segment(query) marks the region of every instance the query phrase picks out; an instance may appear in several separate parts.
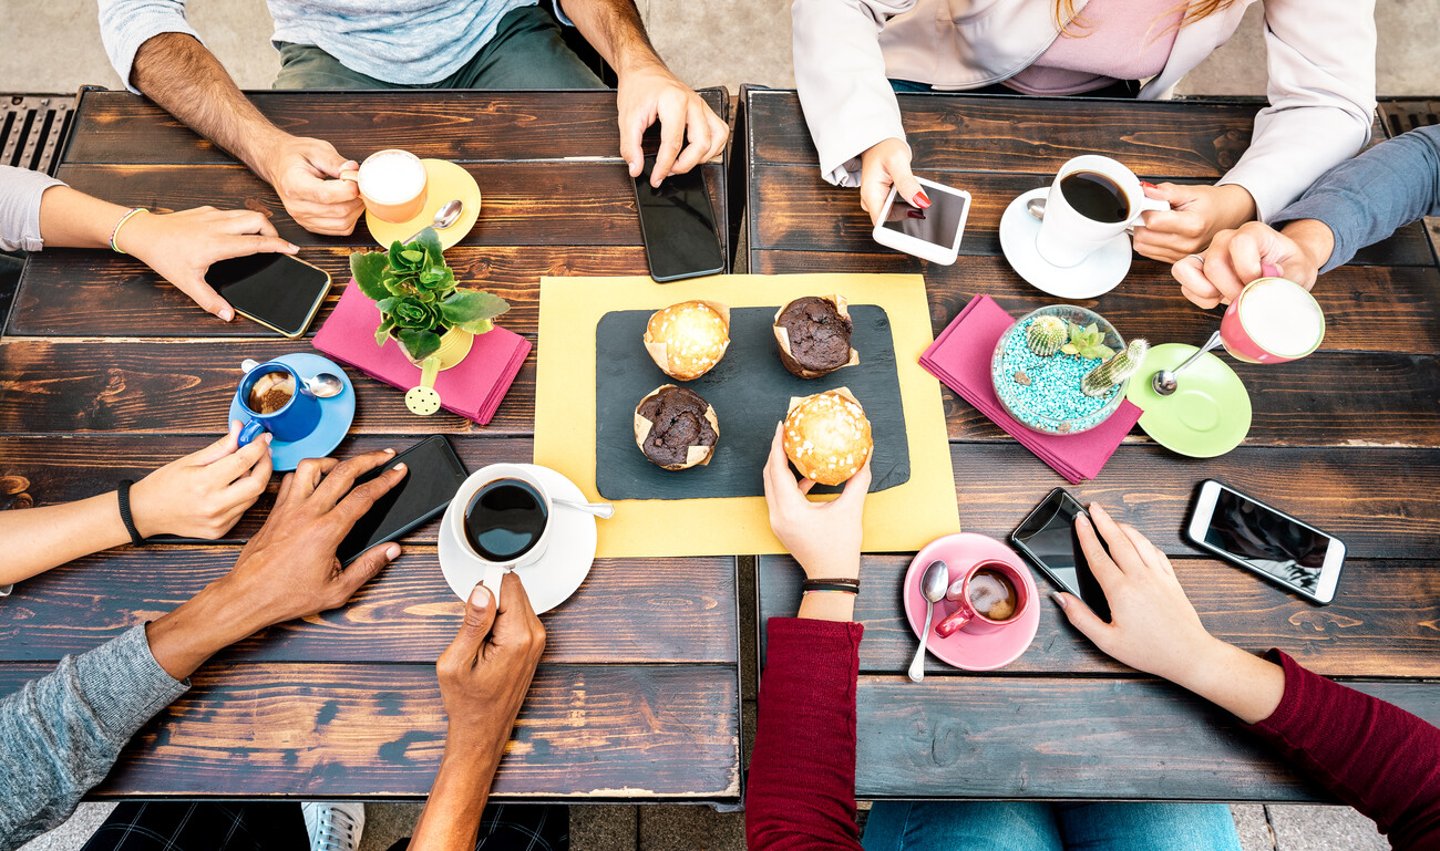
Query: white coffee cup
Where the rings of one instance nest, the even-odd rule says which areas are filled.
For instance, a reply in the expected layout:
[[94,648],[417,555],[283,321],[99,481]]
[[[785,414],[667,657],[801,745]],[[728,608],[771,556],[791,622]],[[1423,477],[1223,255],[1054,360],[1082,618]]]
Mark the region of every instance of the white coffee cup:
[[[479,582],[489,588],[498,606],[502,581],[505,574],[537,563],[544,557],[554,524],[551,520],[554,508],[552,498],[542,481],[527,466],[501,463],[487,466],[470,475],[461,485],[452,499],[447,522],[441,534],[448,535],[461,550],[471,556],[481,569]],[[507,561],[495,561],[478,552],[471,544],[465,529],[465,516],[472,500],[483,487],[500,479],[512,479],[521,481],[533,488],[540,496],[547,518],[546,526],[532,547],[518,557]]]
[[[1050,187],[1036,246],[1038,252],[1044,260],[1057,267],[1068,268],[1079,264],[1104,245],[1127,230],[1141,223],[1144,211],[1171,209],[1166,201],[1146,197],[1138,177],[1123,164],[1111,158],[1097,155],[1084,155],[1070,159],[1060,168]],[[1128,206],[1128,216],[1120,221],[1098,221],[1079,212],[1068,202],[1061,188],[1062,180],[1078,172],[1095,173],[1111,181],[1123,194]]]
[[357,182],[362,200],[368,212],[385,222],[404,223],[420,215],[426,203],[428,181],[424,163],[412,153],[398,149],[386,149],[370,155],[357,169],[344,172],[339,177]]

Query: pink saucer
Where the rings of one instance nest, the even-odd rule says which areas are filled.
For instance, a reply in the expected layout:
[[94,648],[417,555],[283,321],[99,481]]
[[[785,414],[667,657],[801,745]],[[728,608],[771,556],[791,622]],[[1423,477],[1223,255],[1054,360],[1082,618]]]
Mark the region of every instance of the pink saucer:
[[957,609],[957,604],[945,599],[936,604],[928,647],[930,653],[951,666],[968,671],[988,671],[1001,668],[1019,658],[1029,647],[1037,632],[1042,602],[1030,570],[1021,557],[1000,541],[976,533],[960,533],[937,538],[918,553],[905,574],[902,592],[907,619],[918,640],[925,620],[926,602],[920,591],[920,577],[925,567],[935,560],[942,560],[948,565],[951,583],[978,561],[997,560],[1014,566],[1022,576],[1027,594],[1032,603],[1016,622],[991,634],[973,634],[963,629],[944,639],[934,633],[933,626]]

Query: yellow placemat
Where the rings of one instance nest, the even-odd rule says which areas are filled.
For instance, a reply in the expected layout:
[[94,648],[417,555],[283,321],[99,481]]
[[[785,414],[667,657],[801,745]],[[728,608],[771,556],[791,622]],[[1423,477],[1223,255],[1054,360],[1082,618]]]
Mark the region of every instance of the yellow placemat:
[[[563,472],[593,500],[599,499],[595,481],[595,416],[596,327],[606,312],[658,308],[689,299],[710,299],[735,307],[778,306],[803,295],[842,294],[853,304],[876,304],[887,310],[894,338],[899,383],[908,431],[911,478],[902,485],[868,495],[863,544],[867,552],[913,551],[939,536],[959,531],[954,479],[939,383],[919,366],[918,358],[933,340],[923,278],[917,275],[818,274],[777,276],[715,276],[659,286],[648,277],[598,278],[541,278],[534,462]],[[783,553],[784,549],[770,531],[766,506],[761,496],[712,499],[618,501],[613,518],[599,522],[598,557],[654,557]]]

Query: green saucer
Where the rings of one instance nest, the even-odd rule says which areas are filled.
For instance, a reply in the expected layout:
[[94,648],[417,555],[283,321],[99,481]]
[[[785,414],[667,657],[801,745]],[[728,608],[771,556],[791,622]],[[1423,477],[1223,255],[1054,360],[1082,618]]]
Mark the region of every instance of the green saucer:
[[1159,370],[1178,366],[1198,349],[1194,346],[1174,343],[1156,346],[1150,350],[1140,369],[1131,380],[1127,399],[1144,411],[1138,424],[1157,443],[1179,454],[1200,458],[1216,457],[1229,452],[1243,441],[1250,427],[1252,415],[1251,403],[1244,384],[1230,367],[1213,354],[1208,353],[1177,376],[1178,389],[1169,397],[1157,395],[1151,387],[1151,376]]

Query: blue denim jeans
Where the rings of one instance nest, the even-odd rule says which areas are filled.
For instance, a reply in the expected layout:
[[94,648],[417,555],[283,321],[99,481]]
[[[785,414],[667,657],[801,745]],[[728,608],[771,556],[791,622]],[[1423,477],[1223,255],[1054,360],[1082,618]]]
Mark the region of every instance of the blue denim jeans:
[[985,849],[989,851],[1220,851],[1242,851],[1229,807],[1221,804],[1125,803],[1052,804],[1028,802],[989,802],[927,803],[877,802],[870,811],[863,838],[865,851],[920,851],[924,849]]

